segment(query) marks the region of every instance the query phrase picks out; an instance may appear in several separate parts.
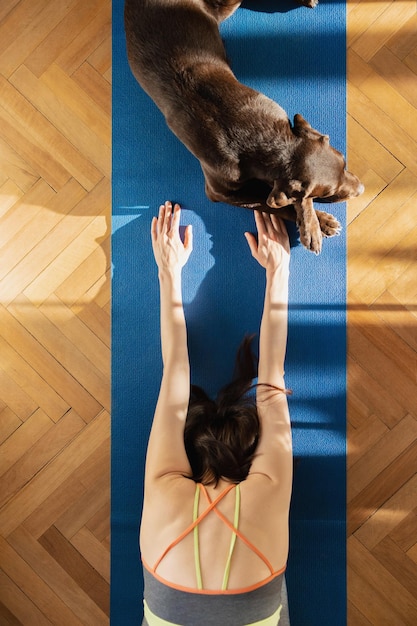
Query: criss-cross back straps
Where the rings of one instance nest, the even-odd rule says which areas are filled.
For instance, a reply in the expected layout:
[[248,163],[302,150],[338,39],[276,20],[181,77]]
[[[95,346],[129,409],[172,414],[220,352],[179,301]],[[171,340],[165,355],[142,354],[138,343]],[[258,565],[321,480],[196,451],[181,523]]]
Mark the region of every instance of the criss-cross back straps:
[[200,488],[203,492],[208,503],[208,507],[173,541],[168,546],[156,562],[153,568],[153,572],[156,573],[157,568],[169,551],[179,543],[213,510],[214,510],[217,516],[230,528],[234,535],[238,537],[263,561],[270,571],[271,575],[274,575],[274,571],[272,566],[268,559],[249,540],[216,508],[218,503],[237,485],[233,484],[230,484],[212,501],[205,487],[201,484],[196,484],[196,490]]
[[177,537],[174,541],[170,543],[156,562],[153,567],[153,571],[155,574],[157,568],[168,552],[185,538],[194,528],[196,526],[215,508],[219,501],[229,493],[235,486],[234,484],[230,484],[224,491],[219,494],[216,499],[212,501],[208,498],[210,503],[208,507]]
[[[230,572],[231,562],[236,540],[236,529],[238,528],[240,509],[240,487],[237,483],[235,491],[235,504],[233,528],[229,549],[225,567],[221,589],[223,592],[227,589]],[[203,589],[201,566],[200,560],[198,524],[193,528],[194,538],[194,555],[197,586],[199,590]],[[197,520],[198,513],[200,489],[197,484],[194,502],[193,521]],[[211,503],[210,498],[208,498],[209,504]],[[206,491],[206,498],[208,495]]]
[[[212,502],[208,493],[203,484],[200,486],[204,493],[209,504],[210,510],[214,509],[215,512],[222,521],[244,542],[266,565],[270,571],[271,575],[275,574],[274,573],[274,569],[269,561],[256,546],[255,546],[236,528],[230,522],[216,507],[218,500]],[[228,491],[230,490],[228,487]],[[212,506],[214,503],[214,507]]]

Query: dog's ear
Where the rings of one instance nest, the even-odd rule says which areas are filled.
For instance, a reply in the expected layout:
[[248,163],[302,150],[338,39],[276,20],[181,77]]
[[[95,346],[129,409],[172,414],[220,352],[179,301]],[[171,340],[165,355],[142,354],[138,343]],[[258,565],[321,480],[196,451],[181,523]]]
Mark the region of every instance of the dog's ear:
[[267,205],[272,208],[278,208],[290,205],[291,201],[283,191],[276,189],[274,182],[274,187],[267,199],[266,202]]
[[294,124],[293,131],[296,136],[303,137],[310,139],[315,139],[327,143],[329,142],[329,136],[325,135],[314,129],[312,127],[299,113],[294,116]]
[[285,181],[277,179],[274,181],[273,188],[268,197],[266,201],[267,205],[272,208],[278,208],[290,205],[291,201],[283,189],[287,187],[286,186]]
[[275,180],[273,188],[266,201],[267,205],[272,208],[278,208],[290,205],[296,201],[302,199],[305,195],[305,191],[302,182],[298,180],[291,180],[286,183],[280,180]]

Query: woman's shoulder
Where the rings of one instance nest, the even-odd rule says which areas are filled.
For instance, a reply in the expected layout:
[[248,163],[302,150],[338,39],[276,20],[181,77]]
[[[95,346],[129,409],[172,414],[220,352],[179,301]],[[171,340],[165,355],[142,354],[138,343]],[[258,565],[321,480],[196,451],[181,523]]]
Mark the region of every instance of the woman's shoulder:
[[176,536],[180,535],[192,520],[193,502],[196,489],[196,483],[189,479],[179,476],[156,480],[145,488],[143,507],[140,530],[140,545],[144,555],[149,552],[153,554],[156,547],[156,552],[164,546],[169,544]]
[[177,509],[179,506],[183,506],[186,501],[192,499],[196,490],[196,482],[181,475],[173,474],[154,479],[152,482],[145,485],[144,502],[144,508],[156,508],[161,510],[161,507],[167,511],[173,508]]
[[287,514],[289,507],[289,503],[282,496],[282,490],[279,481],[272,480],[267,475],[260,473],[249,474],[247,479],[240,484],[242,506],[247,520],[253,517],[259,522],[263,515],[274,516],[280,513]]

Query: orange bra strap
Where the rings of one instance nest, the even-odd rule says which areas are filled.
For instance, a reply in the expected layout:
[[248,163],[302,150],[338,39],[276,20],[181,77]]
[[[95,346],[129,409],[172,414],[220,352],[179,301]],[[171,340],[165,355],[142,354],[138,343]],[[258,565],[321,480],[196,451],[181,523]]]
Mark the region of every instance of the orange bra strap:
[[203,491],[210,506],[208,507],[211,511],[214,507],[214,511],[217,515],[238,537],[260,558],[266,565],[269,569],[272,576],[274,573],[274,569],[269,561],[255,545],[254,545],[236,528],[234,526],[217,508],[212,506],[217,504],[218,500],[212,502],[208,493],[204,486],[205,485],[201,485]]
[[[235,487],[235,484],[230,484],[223,492],[219,494],[215,500],[211,501],[209,497],[207,492],[202,484],[197,485],[197,487],[200,486],[208,499],[209,505],[197,519],[193,522],[172,542],[167,547],[159,558],[154,565],[152,572],[155,573],[157,568],[169,551],[179,543],[209,514],[212,509],[216,510],[215,508],[218,503],[230,491]],[[233,524],[232,529],[234,530]]]

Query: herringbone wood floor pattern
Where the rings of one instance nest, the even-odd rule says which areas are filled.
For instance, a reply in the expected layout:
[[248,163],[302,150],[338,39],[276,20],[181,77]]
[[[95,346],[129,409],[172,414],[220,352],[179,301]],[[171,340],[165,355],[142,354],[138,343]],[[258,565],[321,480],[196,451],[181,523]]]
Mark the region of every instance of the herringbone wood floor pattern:
[[417,625],[417,74],[417,25],[416,2],[406,0],[391,2],[362,1],[348,3],[349,45],[348,79],[348,152],[350,168],[361,177],[367,188],[364,196],[350,203],[348,235],[349,322],[348,333],[348,425],[349,429],[348,482],[348,572],[349,626],[382,625]]
[[111,116],[111,9],[110,0],[2,0],[0,7],[0,459],[0,623],[14,625],[108,625],[109,605],[109,394],[110,310],[109,247]]
[[[110,289],[109,266],[110,162],[110,78],[111,9],[109,0],[2,0],[0,7],[0,469],[0,624],[11,625],[95,625],[108,623],[109,575],[109,401]],[[349,504],[348,570],[349,626],[412,626],[417,623],[417,82],[417,6],[413,0],[363,1],[348,3],[349,44],[349,168],[363,178],[366,194],[349,205],[349,355],[349,439],[348,474]]]

